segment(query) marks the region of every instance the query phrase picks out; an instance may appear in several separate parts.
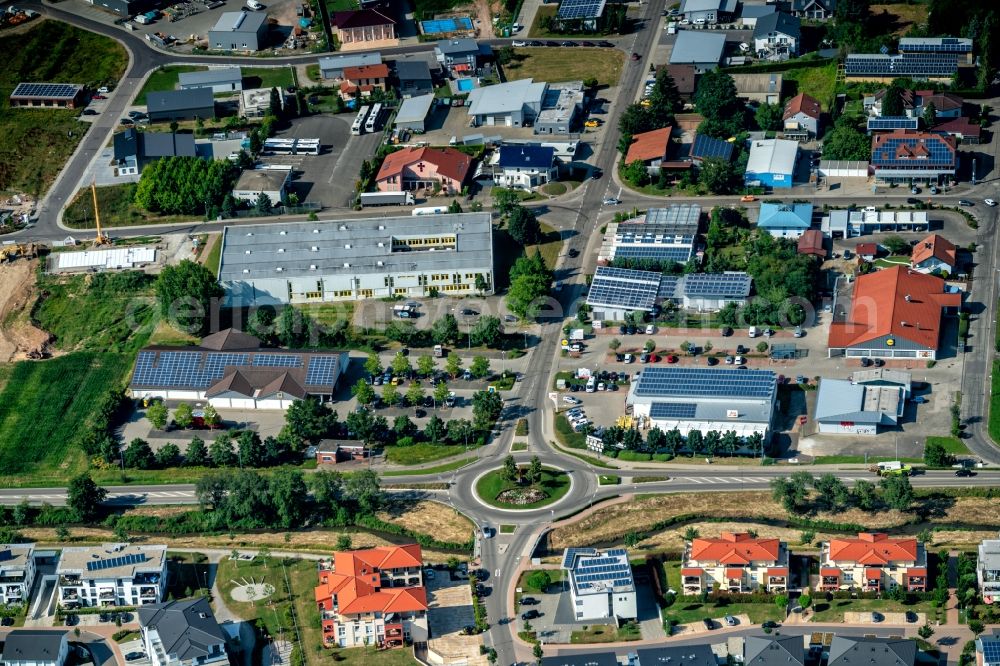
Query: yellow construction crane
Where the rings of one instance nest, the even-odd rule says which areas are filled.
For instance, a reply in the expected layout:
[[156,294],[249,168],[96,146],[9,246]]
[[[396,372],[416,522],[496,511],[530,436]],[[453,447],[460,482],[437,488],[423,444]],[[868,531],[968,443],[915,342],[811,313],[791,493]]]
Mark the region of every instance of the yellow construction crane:
[[100,222],[98,203],[96,191],[96,177],[92,182],[92,195],[94,208],[96,228],[97,234],[94,243],[95,247],[99,246],[110,245],[111,241],[109,237],[105,236],[102,232]]

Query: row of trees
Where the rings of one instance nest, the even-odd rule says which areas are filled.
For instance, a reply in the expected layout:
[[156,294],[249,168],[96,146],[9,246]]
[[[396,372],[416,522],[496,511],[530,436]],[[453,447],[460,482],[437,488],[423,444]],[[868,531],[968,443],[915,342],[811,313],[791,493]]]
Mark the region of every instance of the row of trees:
[[744,450],[756,456],[763,453],[764,438],[758,432],[742,439],[735,431],[710,431],[704,434],[699,430],[690,430],[685,437],[678,429],[664,431],[656,427],[650,429],[644,441],[641,433],[635,429],[611,426],[604,429],[601,436],[603,449],[606,454],[614,454],[621,450],[645,453],[661,453],[675,456],[681,451],[686,451],[692,456],[734,456]]
[[[433,377],[437,372],[436,363],[431,356],[423,355],[417,358],[416,367],[411,364],[409,358],[401,352],[397,352],[387,368],[396,376],[405,377],[415,374],[423,379]],[[477,345],[485,344],[502,334],[502,327],[498,318],[484,316],[472,330],[473,343]],[[477,355],[473,359],[469,369],[474,378],[480,379],[490,376],[491,372],[489,361],[486,357]],[[450,351],[445,360],[445,372],[453,378],[457,378],[463,372],[462,361],[456,352]],[[370,376],[382,375],[385,369],[377,352],[370,352],[363,367]],[[484,327],[479,326],[484,319],[493,320]]]
[[868,512],[874,512],[888,508],[900,511],[908,510],[916,498],[907,476],[889,476],[881,478],[878,484],[859,479],[851,489],[830,472],[815,478],[804,470],[787,477],[775,478],[771,483],[772,496],[791,514],[804,515],[818,511],[839,512],[853,507]]
[[239,168],[228,160],[205,160],[197,157],[175,156],[156,160],[144,168],[133,198],[137,206],[148,211],[165,214],[192,215],[206,215],[222,206],[223,200],[231,190],[239,174]]
[[148,442],[140,438],[135,438],[123,449],[116,441],[102,450],[101,455],[103,466],[112,467],[120,464],[126,468],[142,470],[171,468],[180,466],[230,468],[263,468],[298,462],[301,458],[301,451],[292,438],[280,434],[276,437],[267,437],[262,440],[256,432],[247,430],[236,433],[220,433],[209,446],[201,437],[194,437],[182,452],[179,446],[168,442],[154,453]]

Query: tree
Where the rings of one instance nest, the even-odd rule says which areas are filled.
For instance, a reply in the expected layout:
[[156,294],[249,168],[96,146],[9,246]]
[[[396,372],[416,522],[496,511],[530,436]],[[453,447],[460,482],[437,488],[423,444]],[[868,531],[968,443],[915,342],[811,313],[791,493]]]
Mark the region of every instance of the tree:
[[683,108],[683,101],[675,82],[664,67],[657,74],[648,98],[654,122],[659,128],[672,124],[674,114],[679,113]]
[[540,225],[533,211],[518,205],[511,209],[508,218],[508,230],[512,238],[523,246],[532,245],[540,241],[541,235]]
[[372,515],[377,511],[384,501],[384,493],[381,489],[378,475],[370,470],[362,470],[347,477],[344,488],[344,493],[354,504],[359,515]]
[[431,376],[435,370],[435,363],[433,357],[427,355],[423,355],[417,358],[417,369],[418,375],[426,378]]
[[924,459],[925,464],[930,467],[948,467],[953,463],[954,457],[948,453],[944,445],[939,441],[928,438],[925,444]]
[[528,475],[532,483],[540,483],[542,476],[542,464],[540,458],[537,456],[533,456],[530,461]]
[[461,443],[468,444],[468,437],[474,434],[473,424],[468,419],[455,419],[448,422],[447,426],[448,434],[448,439],[456,444]]
[[160,308],[161,314],[183,330],[192,333],[200,333],[206,330],[213,301],[221,297],[223,292],[212,272],[201,264],[185,259],[175,265],[164,266],[155,283],[155,289]]
[[511,454],[504,458],[503,465],[501,472],[501,478],[505,481],[509,483],[516,481],[518,477],[518,469],[514,458]]
[[871,482],[860,479],[856,481],[851,496],[852,501],[860,510],[871,512],[877,510],[879,503],[879,497],[875,485]]
[[755,112],[755,120],[760,130],[765,131],[776,131],[782,129],[783,115],[783,111],[782,107],[776,104],[762,103]]
[[440,381],[434,386],[433,395],[435,401],[436,407],[440,407],[450,395],[450,391],[447,385],[444,381]]
[[542,662],[544,654],[544,650],[540,641],[533,644],[532,653],[535,659],[536,665],[540,666]]
[[260,215],[267,215],[271,213],[274,205],[268,194],[264,192],[260,192],[257,196],[254,207],[256,213]]
[[214,466],[219,467],[229,467],[233,465],[237,462],[237,457],[233,447],[231,439],[228,434],[222,434],[215,439],[209,448],[209,456]]
[[[894,80],[885,90],[884,94],[881,101],[881,115],[884,117],[896,117],[905,115],[905,111],[902,98],[903,91],[903,87]],[[838,6],[838,14],[840,8]]]
[[842,510],[846,508],[850,499],[850,494],[843,482],[831,473],[826,473],[815,479],[813,485],[818,493],[817,502],[821,509],[829,511]]
[[155,455],[155,463],[158,468],[169,468],[178,466],[181,461],[181,453],[179,447],[173,443],[167,443],[158,450]]
[[205,425],[210,428],[216,427],[220,424],[221,418],[215,407],[207,403],[203,409],[203,421]]
[[282,432],[297,450],[303,442],[315,443],[328,435],[335,420],[335,415],[315,397],[307,397],[306,399],[293,401],[285,413],[285,422]]
[[388,382],[384,387],[382,393],[382,400],[385,405],[390,406],[396,405],[399,401],[400,394],[397,386]]
[[934,630],[929,624],[925,623],[925,624],[918,628],[918,634],[922,639],[927,640],[934,634]]
[[424,435],[431,443],[436,444],[442,440],[443,440],[446,435],[447,429],[442,419],[435,414],[428,420],[428,422],[424,429]]
[[621,341],[617,338],[613,338],[608,344],[608,348],[613,352],[617,351],[621,346]]
[[[799,475],[803,473],[795,473],[790,478],[780,477],[771,480],[772,495],[775,501],[780,502],[789,513],[798,514],[804,512],[807,495],[807,485],[810,481]],[[811,475],[804,473],[807,476],[811,479]]]
[[503,328],[501,321],[498,316],[482,315],[470,331],[472,345],[477,346],[496,347],[502,338]]
[[637,159],[627,164],[622,171],[622,175],[624,179],[635,186],[640,187],[644,186],[649,183],[649,173],[645,162]]
[[299,527],[304,524],[308,514],[308,491],[302,472],[294,469],[283,468],[276,471],[271,478],[269,485],[269,491],[274,503],[278,519],[278,524],[285,528]]
[[889,507],[901,511],[907,511],[914,500],[914,493],[908,477],[901,475],[892,475],[894,476],[883,477],[880,482],[880,486],[882,490],[882,498]]
[[698,182],[711,192],[717,194],[731,194],[735,189],[738,177],[735,165],[729,160],[714,157],[703,160],[698,172]]
[[381,363],[379,355],[375,352],[370,352],[365,362],[364,367],[365,371],[371,376],[380,375],[383,373],[383,367]]
[[270,115],[276,118],[281,118],[283,114],[282,96],[281,95],[276,87],[272,87],[270,91],[269,106],[269,115]]
[[446,371],[453,379],[458,377],[462,370],[461,359],[454,351],[448,353],[446,360]]
[[807,609],[811,604],[811,596],[804,594],[799,597],[798,601],[800,608]]
[[729,75],[717,69],[706,72],[699,77],[694,98],[698,111],[705,119],[698,129],[698,133],[706,134],[722,139],[726,139],[741,132],[744,125],[744,105],[737,97],[735,83]]
[[977,637],[985,631],[985,626],[982,620],[977,619],[973,619],[968,621],[968,627],[971,632]]
[[525,582],[526,586],[533,590],[543,592],[552,584],[551,575],[545,570],[535,570],[529,574]]
[[407,389],[406,394],[407,401],[413,406],[417,407],[423,402],[425,393],[419,380],[414,380]]
[[71,479],[67,491],[67,505],[73,512],[78,520],[85,522],[91,522],[99,516],[101,503],[107,498],[107,490],[97,485],[86,472]]
[[395,355],[391,363],[391,367],[394,374],[398,376],[405,376],[412,372],[412,367],[407,357],[399,350]]
[[552,283],[552,275],[546,266],[540,254],[536,252],[529,256],[518,258],[510,272],[510,286],[508,290],[507,301],[508,308],[521,319],[534,318],[539,309],[541,299],[548,294]]
[[756,349],[759,353],[763,353],[766,352],[769,346],[767,342],[762,341],[757,344]]
[[933,103],[929,103],[925,108],[922,117],[925,128],[933,128],[937,123],[937,111],[935,106]]
[[193,421],[193,411],[191,407],[188,403],[180,403],[174,411],[174,421],[179,428],[186,429],[192,425]]
[[649,338],[644,345],[644,350],[646,353],[650,353],[654,351],[656,347],[655,341]]
[[475,356],[471,364],[469,369],[473,377],[477,379],[481,379],[489,376],[491,372],[490,367],[489,360],[483,356]]
[[168,411],[166,405],[160,401],[154,401],[146,408],[146,415],[152,426],[158,430],[162,430],[166,425],[168,417]]
[[692,541],[699,537],[699,530],[693,526],[689,526],[685,529],[684,536],[685,541]]
[[401,414],[396,416],[393,422],[393,430],[399,438],[411,436],[417,432],[417,427],[406,414]]
[[131,468],[144,470],[151,469],[155,466],[155,457],[148,443],[140,438],[135,438],[130,443],[123,453],[125,466]]
[[853,119],[843,115],[837,120],[832,129],[828,131],[824,137],[823,150],[823,158],[831,160],[845,160],[864,161],[870,159],[871,153],[871,139],[867,134],[859,129]]
[[361,377],[352,387],[351,392],[357,400],[359,405],[370,405],[374,400],[375,396],[375,392],[371,385]]
[[774,598],[774,602],[777,607],[782,610],[787,609],[788,603],[788,597],[785,595],[776,595]]
[[495,392],[479,391],[474,394],[472,398],[473,408],[473,422],[476,429],[482,431],[490,429],[500,414],[503,404],[502,398]]
[[30,513],[30,507],[27,498],[23,498],[14,508],[12,512],[13,523],[20,526],[27,524]]
[[492,188],[493,203],[493,207],[501,217],[510,213],[516,207],[520,206],[520,200],[517,192],[511,189],[499,187]]
[[350,535],[342,533],[338,535],[336,542],[335,549],[337,551],[346,551],[351,549],[352,545],[352,539]]
[[208,462],[208,453],[207,448],[203,440],[199,437],[195,436],[188,445],[185,450],[184,457],[184,464],[188,466],[205,466]]

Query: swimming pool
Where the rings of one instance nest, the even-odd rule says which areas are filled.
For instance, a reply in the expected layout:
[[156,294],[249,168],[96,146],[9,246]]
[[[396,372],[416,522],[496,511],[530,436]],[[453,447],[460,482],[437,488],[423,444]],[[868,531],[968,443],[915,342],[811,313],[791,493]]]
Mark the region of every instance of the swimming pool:
[[471,19],[467,17],[452,18],[428,20],[421,21],[421,29],[424,34],[430,34],[447,33],[473,29],[473,24]]
[[474,82],[470,79],[459,79],[455,82],[458,90],[464,92],[470,91],[474,89]]

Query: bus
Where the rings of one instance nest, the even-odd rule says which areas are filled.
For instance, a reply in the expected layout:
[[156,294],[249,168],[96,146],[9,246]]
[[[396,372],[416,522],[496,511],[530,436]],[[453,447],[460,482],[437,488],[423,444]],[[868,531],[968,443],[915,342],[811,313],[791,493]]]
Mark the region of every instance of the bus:
[[300,155],[320,155],[321,144],[319,139],[309,138],[311,139],[296,139],[295,154]]
[[379,117],[381,114],[383,108],[381,103],[376,103],[373,107],[365,125],[365,132],[372,133],[378,130]]
[[354,135],[360,135],[364,133],[365,121],[368,116],[370,107],[366,105],[361,107],[352,126],[351,133]]

